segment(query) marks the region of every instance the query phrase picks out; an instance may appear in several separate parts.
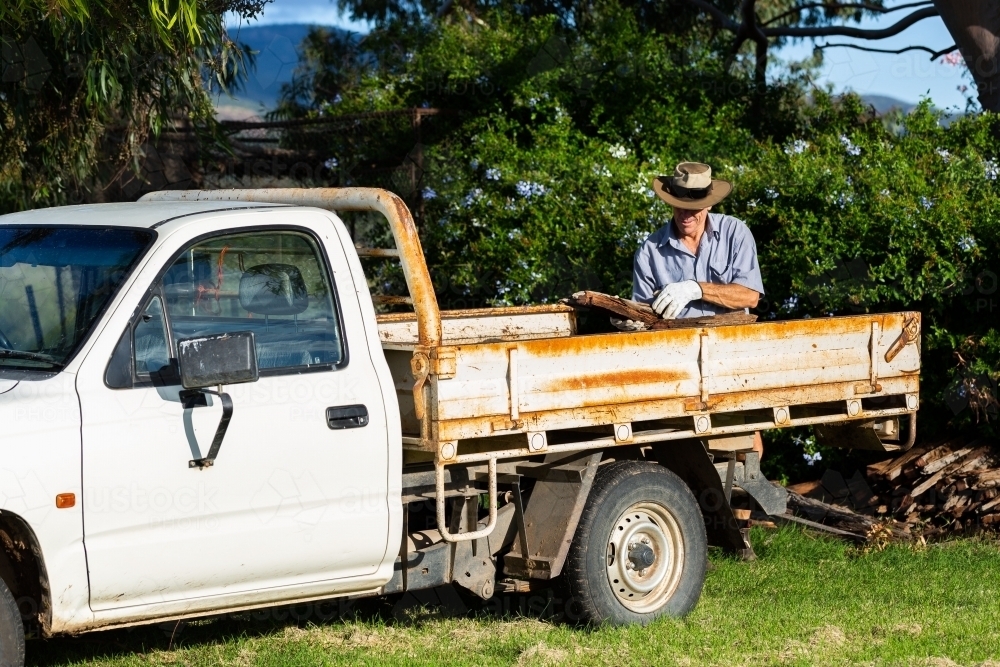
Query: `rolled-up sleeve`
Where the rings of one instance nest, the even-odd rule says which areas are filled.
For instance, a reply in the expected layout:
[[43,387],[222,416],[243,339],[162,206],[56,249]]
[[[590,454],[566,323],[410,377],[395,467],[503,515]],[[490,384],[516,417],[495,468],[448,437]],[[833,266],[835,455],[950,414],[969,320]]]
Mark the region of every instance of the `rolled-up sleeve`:
[[633,300],[642,303],[652,303],[655,286],[652,268],[652,262],[650,245],[647,241],[638,248],[634,256],[633,271]]
[[733,230],[733,234],[731,246],[732,258],[731,283],[741,285],[754,290],[763,295],[764,290],[755,241],[749,229],[744,223],[740,222]]

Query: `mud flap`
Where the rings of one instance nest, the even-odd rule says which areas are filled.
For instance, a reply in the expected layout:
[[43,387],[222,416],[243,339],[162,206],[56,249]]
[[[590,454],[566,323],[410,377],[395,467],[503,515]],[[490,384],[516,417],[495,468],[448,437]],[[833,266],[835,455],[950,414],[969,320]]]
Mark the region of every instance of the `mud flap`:
[[708,543],[743,557],[750,557],[752,552],[741,531],[737,520],[725,496],[722,480],[703,444],[697,439],[676,441],[654,445],[647,456],[678,475],[689,487],[697,499],[705,521]]

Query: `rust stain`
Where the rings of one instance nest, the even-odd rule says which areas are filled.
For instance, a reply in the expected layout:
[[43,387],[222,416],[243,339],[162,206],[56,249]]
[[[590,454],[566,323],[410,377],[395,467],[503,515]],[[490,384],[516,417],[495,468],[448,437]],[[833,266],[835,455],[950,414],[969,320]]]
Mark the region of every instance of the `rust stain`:
[[697,335],[697,329],[683,329],[662,331],[588,335],[541,339],[519,342],[518,347],[527,354],[548,357],[574,356],[591,353],[604,353],[622,351],[635,353],[646,347],[658,347],[671,344],[680,345],[691,344]]
[[[520,306],[489,308],[465,309],[442,311],[439,316],[444,320],[453,319],[488,317],[497,317],[517,315],[545,314],[575,312],[571,307],[559,304],[535,306]],[[412,312],[392,313],[377,314],[377,322],[412,322],[416,320],[416,314]]]
[[833,318],[818,318],[769,322],[761,322],[750,324],[726,326],[713,329],[713,335],[720,340],[770,340],[778,338],[807,337],[811,335],[841,333],[866,333],[871,325],[872,316],[845,316]]
[[580,372],[582,374],[549,381],[535,383],[535,391],[542,392],[555,392],[596,389],[611,387],[626,387],[634,385],[642,385],[662,383],[674,383],[690,379],[692,375],[674,370],[648,369],[635,369],[633,370],[612,371],[593,373]]

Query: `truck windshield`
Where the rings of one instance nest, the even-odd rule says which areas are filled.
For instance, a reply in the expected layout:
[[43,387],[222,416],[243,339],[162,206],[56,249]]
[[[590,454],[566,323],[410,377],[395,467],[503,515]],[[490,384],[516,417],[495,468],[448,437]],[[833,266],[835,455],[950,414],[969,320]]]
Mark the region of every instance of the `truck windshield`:
[[144,229],[70,226],[29,227],[0,225],[0,369],[51,371],[60,369],[70,360],[137,261],[152,242],[155,233]]

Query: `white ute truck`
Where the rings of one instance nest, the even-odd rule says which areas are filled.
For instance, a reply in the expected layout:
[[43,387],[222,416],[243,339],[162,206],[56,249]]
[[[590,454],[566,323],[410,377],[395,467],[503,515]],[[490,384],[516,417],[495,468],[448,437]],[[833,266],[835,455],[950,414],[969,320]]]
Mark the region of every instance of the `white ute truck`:
[[[848,446],[903,450],[914,442],[919,381],[919,313],[897,313],[586,335],[577,335],[574,309],[561,305],[440,312],[410,213],[400,198],[381,189],[345,188],[161,192],[130,203],[54,208],[0,216],[0,664],[22,665],[25,635],[44,637],[347,596],[386,595],[452,583],[481,598],[560,577],[586,620],[596,623],[644,623],[660,615],[683,615],[697,604],[704,580],[707,543],[738,551],[749,548],[732,506],[754,503],[771,515],[784,512],[785,491],[764,479],[750,444],[757,430],[817,424]],[[335,211],[378,211],[389,220],[396,248],[357,248]],[[372,297],[359,257],[401,262],[410,296]],[[376,314],[378,302],[413,305],[413,312]]]

